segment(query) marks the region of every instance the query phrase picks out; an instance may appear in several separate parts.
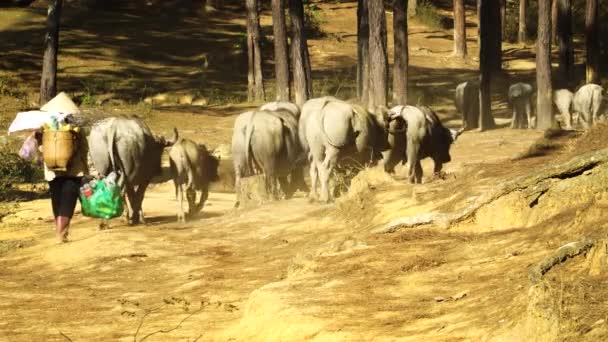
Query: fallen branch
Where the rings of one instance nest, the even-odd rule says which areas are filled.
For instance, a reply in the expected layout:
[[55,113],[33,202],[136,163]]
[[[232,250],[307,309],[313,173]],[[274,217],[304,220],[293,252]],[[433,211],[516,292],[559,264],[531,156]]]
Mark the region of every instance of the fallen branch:
[[553,179],[562,179],[575,177],[599,165],[608,161],[608,149],[593,152],[574,158],[567,162],[554,166],[547,167],[531,175],[521,176],[506,182],[500,184],[494,188],[478,197],[474,202],[462,210],[451,213],[439,213],[435,212],[422,214],[412,217],[405,217],[396,219],[374,230],[373,233],[391,233],[403,228],[409,228],[425,224],[440,223],[445,226],[465,220],[471,217],[480,208],[492,202],[501,197],[516,191],[520,191],[536,185],[538,187],[531,189],[535,192],[542,192],[547,190],[549,186],[549,182],[542,181]]
[[592,238],[586,237],[583,240],[569,243],[559,248],[553,253],[545,258],[538,264],[530,268],[528,279],[534,284],[538,283],[542,278],[542,276],[548,272],[551,268],[569,258],[571,258],[586,252],[594,246],[596,241]]
[[59,331],[60,335],[66,339],[67,341],[72,342],[73,340],[68,336],[61,331]]
[[152,313],[157,311],[161,309],[163,307],[167,305],[165,304],[149,310],[146,310],[146,312],[142,317],[139,323],[135,333],[134,336],[134,342],[138,342],[137,340],[137,336],[140,330],[143,325],[145,318]]
[[[141,342],[154,335],[161,333],[166,334],[164,333],[169,333],[176,330],[180,328],[181,326],[186,320],[199,313],[204,310],[204,306],[205,305],[201,304],[201,307],[197,310],[191,313],[181,320],[175,327],[165,330],[158,330],[148,334],[143,337],[138,341]],[[136,342],[137,342],[137,334],[136,332],[135,338],[134,336]],[[141,321],[140,326],[141,328],[141,323],[143,323],[144,316]],[[137,330],[138,332],[139,330],[139,326]]]

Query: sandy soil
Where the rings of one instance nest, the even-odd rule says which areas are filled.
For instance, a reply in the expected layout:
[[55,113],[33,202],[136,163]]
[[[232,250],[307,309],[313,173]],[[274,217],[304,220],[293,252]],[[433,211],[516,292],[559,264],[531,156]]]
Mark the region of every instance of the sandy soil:
[[[449,226],[433,224],[387,233],[378,233],[392,219],[434,212],[446,213],[459,210],[503,182],[571,160],[576,154],[607,148],[603,126],[587,134],[568,134],[545,137],[539,132],[501,128],[485,132],[467,132],[452,146],[452,162],[446,165],[446,179],[431,178],[431,162],[424,161],[425,183],[414,187],[404,182],[402,168],[394,178],[373,169],[354,179],[351,191],[331,205],[310,204],[301,193],[293,199],[244,210],[233,210],[229,161],[224,161],[221,184],[215,186],[202,213],[185,224],[176,223],[176,204],[171,183],[156,184],[147,192],[144,207],[149,224],[131,227],[116,219],[109,230],[97,231],[97,221],[76,215],[69,244],[55,245],[49,199],[21,202],[15,213],[1,219],[0,228],[0,339],[8,341],[302,341],[457,341],[606,340],[608,336],[606,252],[600,249],[555,267],[542,280],[549,298],[539,301],[528,279],[528,268],[559,247],[587,235],[605,239],[608,173],[603,163],[582,173],[547,180],[547,190],[534,199],[525,198],[525,188],[504,196],[480,209],[472,218]],[[454,127],[460,124],[450,101],[455,84],[474,74],[475,60],[454,61],[448,57],[451,47],[449,31],[432,30],[413,24],[410,37],[413,93],[439,110],[443,120]],[[156,133],[168,133],[175,125],[183,135],[215,147],[229,142],[234,117],[249,105],[156,108],[142,115]],[[326,38],[311,41],[313,68],[331,79],[345,77],[354,65],[353,3],[322,5],[333,14],[325,23]],[[72,85],[87,72],[97,76],[107,67],[117,79],[147,64],[144,76],[154,78],[158,84],[177,84],[176,79],[195,72],[198,55],[165,70],[163,56],[151,56],[159,64],[141,62],[144,57],[109,48],[87,69],[72,73],[62,69]],[[508,48],[510,79],[531,77],[529,52]],[[498,86],[494,107],[498,125],[505,126],[508,116],[500,93],[507,83]],[[21,66],[27,87],[35,88],[36,66],[26,65],[31,56],[26,53]],[[78,51],[87,45],[70,48],[63,65],[79,60]],[[138,113],[138,107],[103,107],[111,113]],[[185,35],[202,22],[188,17],[181,32]],[[218,34],[229,35],[241,21],[237,17]],[[38,30],[36,13],[24,13],[32,30]],[[124,36],[107,36],[103,46],[112,46]],[[133,64],[102,64],[106,60],[133,59]],[[20,59],[14,52],[4,63],[4,70]],[[158,38],[156,32],[136,38],[147,42]],[[68,36],[72,41],[86,33],[71,29]],[[118,92],[140,84],[118,86]],[[335,94],[336,89],[326,86],[327,93]]]

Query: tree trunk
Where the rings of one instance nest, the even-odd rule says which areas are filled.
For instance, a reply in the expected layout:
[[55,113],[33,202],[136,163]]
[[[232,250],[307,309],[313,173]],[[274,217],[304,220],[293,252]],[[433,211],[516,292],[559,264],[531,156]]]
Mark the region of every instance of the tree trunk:
[[264,92],[262,70],[262,58],[260,44],[260,30],[258,8],[258,0],[246,0],[247,22],[247,35],[248,57],[248,101],[264,101]]
[[527,40],[527,27],[526,18],[527,14],[528,0],[519,0],[519,20],[518,41],[521,43],[525,43]]
[[537,92],[537,128],[544,130],[550,129],[553,125],[552,98],[551,69],[551,0],[539,0],[538,5],[538,26],[537,49],[536,60]]
[[274,50],[276,85],[276,101],[290,101],[289,73],[289,69],[288,48],[286,32],[285,15],[285,4],[284,0],[272,0],[273,31],[274,37]]
[[369,100],[369,17],[367,4],[367,0],[358,0],[357,17],[358,20],[357,25],[357,52],[358,56],[357,73],[357,96],[360,100],[363,106],[367,107]]
[[551,21],[552,25],[551,34],[551,38],[552,44],[557,44],[557,39],[558,17],[558,0],[552,0],[551,9]]
[[411,17],[416,15],[417,13],[417,0],[408,0],[407,11],[408,15]]
[[492,73],[493,41],[495,38],[491,31],[495,26],[493,28],[492,22],[493,0],[478,0],[478,6],[480,39],[479,61],[480,65],[479,96],[480,113],[479,118],[479,128],[481,131],[493,128],[495,126],[494,119],[491,112],[491,77]]
[[466,36],[466,16],[465,11],[464,0],[454,0],[454,49],[453,54],[457,57],[463,58],[467,55]]
[[407,11],[407,5],[406,0],[395,0],[393,3],[393,14],[394,45],[393,88],[393,105],[407,105],[408,64],[408,34]]
[[491,29],[491,33],[494,33],[494,37],[492,41],[493,45],[492,44],[493,50],[491,59],[492,65],[492,72],[497,74],[502,72],[502,39],[501,8],[502,0],[491,2],[492,14],[492,20],[493,28]]
[[311,72],[307,42],[304,29],[304,13],[302,0],[289,0],[289,13],[291,21],[292,33],[291,49],[292,55],[292,59],[293,79],[296,104],[301,107],[312,95],[312,85]]
[[558,0],[558,14],[557,29],[559,49],[559,78],[561,87],[569,88],[575,84],[573,84],[574,72],[574,57],[572,37],[572,4],[571,0]]
[[507,0],[500,0],[500,7],[501,27],[501,37],[503,40],[506,36],[506,27],[507,7]]
[[387,106],[388,85],[388,60],[387,45],[386,18],[383,4],[383,0],[368,0],[369,22],[369,49],[370,71],[370,99],[368,106],[368,110],[375,110],[379,105]]
[[45,37],[44,48],[43,64],[41,80],[40,97],[40,106],[44,105],[56,95],[57,91],[56,79],[57,71],[57,60],[59,44],[59,39],[60,21],[62,6],[62,0],[52,0],[49,4],[48,8],[47,25],[47,33]]
[[586,53],[586,79],[587,83],[592,83],[599,84],[600,79],[599,68],[599,58],[600,50],[599,52],[598,18],[598,0],[587,0],[586,10],[585,27]]
[[481,28],[480,30],[481,24],[481,0],[477,0],[476,3],[476,10],[478,22],[477,29],[477,42],[478,46],[481,46]]

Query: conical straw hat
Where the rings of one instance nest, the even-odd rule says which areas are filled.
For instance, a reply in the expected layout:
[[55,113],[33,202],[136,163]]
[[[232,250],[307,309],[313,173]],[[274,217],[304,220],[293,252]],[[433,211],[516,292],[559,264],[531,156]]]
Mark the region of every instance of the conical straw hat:
[[61,92],[43,106],[41,108],[42,111],[51,112],[58,112],[66,114],[78,114],[81,112],[78,108],[70,98],[65,92]]

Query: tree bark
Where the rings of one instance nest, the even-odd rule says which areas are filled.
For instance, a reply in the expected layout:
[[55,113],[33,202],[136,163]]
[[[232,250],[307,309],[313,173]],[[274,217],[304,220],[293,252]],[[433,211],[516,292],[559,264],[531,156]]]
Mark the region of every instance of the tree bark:
[[417,13],[417,0],[408,0],[408,5],[407,12],[410,17],[413,16],[415,16]]
[[479,118],[479,128],[481,131],[493,128],[495,126],[494,119],[491,112],[491,76],[492,74],[493,40],[496,36],[492,34],[491,30],[496,28],[491,25],[492,21],[493,3],[496,0],[478,0],[478,4],[480,41],[479,60],[480,65],[479,94],[480,115]]
[[505,38],[506,36],[506,27],[507,7],[507,0],[500,0],[500,7],[501,27],[501,40]]
[[463,58],[467,55],[466,34],[466,16],[465,11],[464,0],[454,0],[454,50],[453,54],[457,57]]
[[587,83],[592,83],[599,84],[600,79],[599,70],[599,53],[600,55],[599,46],[598,23],[598,0],[587,0],[586,8],[585,27],[586,53],[586,79]]
[[551,21],[552,25],[551,34],[551,38],[552,44],[557,44],[557,37],[558,19],[559,21],[558,14],[558,1],[560,0],[552,0],[551,9]]
[[561,87],[569,88],[575,84],[573,84],[574,72],[574,56],[572,36],[572,4],[571,0],[557,0],[558,4],[558,11],[557,30],[559,50],[559,79]]
[[370,97],[368,105],[368,110],[375,110],[379,105],[387,106],[388,85],[388,60],[387,45],[386,18],[383,4],[383,0],[368,0],[369,22],[369,49],[370,71]]
[[492,16],[492,23],[494,27],[490,31],[490,33],[494,33],[494,37],[492,41],[493,45],[492,56],[491,60],[492,64],[492,72],[497,74],[502,72],[502,39],[501,8],[502,0],[491,2]]
[[407,105],[408,64],[408,33],[407,10],[407,5],[406,0],[395,0],[393,3],[393,20],[394,42],[393,91],[393,105]]
[[357,23],[357,52],[358,56],[357,73],[357,95],[364,107],[367,107],[369,100],[369,15],[368,11],[367,0],[358,0],[357,15],[358,22]]
[[519,0],[519,20],[518,41],[521,43],[525,43],[527,40],[527,25],[526,20],[527,14],[528,0]]
[[276,101],[290,101],[289,73],[289,69],[288,48],[286,32],[285,15],[285,4],[284,0],[272,0],[273,31],[274,37],[274,52],[276,84]]
[[551,72],[551,0],[539,0],[538,5],[538,26],[537,49],[536,59],[537,97],[537,128],[544,130],[550,129],[553,125],[552,93]]
[[62,0],[52,0],[48,5],[47,28],[47,32],[45,37],[44,48],[43,63],[41,79],[40,96],[40,104],[41,106],[45,104],[55,96],[57,92],[56,78],[57,72],[57,60],[59,45],[60,20],[62,7]]
[[301,107],[312,95],[312,87],[311,70],[307,42],[304,29],[304,12],[302,0],[289,0],[289,13],[291,21],[292,33],[291,49],[292,57],[293,81],[294,85],[295,99],[296,104]]
[[247,35],[248,57],[248,101],[264,101],[264,91],[262,69],[262,58],[260,44],[260,31],[258,7],[258,0],[246,0],[247,22]]

